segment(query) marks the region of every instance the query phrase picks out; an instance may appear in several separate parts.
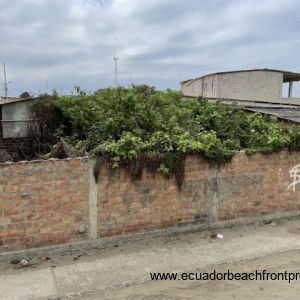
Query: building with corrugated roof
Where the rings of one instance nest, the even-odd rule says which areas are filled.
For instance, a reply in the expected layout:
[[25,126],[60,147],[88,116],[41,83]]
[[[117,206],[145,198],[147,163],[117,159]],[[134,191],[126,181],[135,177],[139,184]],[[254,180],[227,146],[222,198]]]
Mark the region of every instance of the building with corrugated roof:
[[[271,69],[253,69],[251,70],[243,70],[215,73],[192,79],[186,80],[181,82],[181,90],[184,96],[189,97],[202,97],[210,99],[220,99],[259,102],[264,102],[286,104],[300,104],[300,98],[293,98],[293,83],[300,80],[300,73]],[[283,97],[283,85],[288,83],[288,97]]]

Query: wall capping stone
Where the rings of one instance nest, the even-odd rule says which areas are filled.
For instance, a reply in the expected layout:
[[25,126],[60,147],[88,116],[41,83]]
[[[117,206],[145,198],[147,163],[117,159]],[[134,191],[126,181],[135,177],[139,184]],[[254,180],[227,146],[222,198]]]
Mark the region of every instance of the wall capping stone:
[[1,163],[0,162],[0,167],[4,166],[13,165],[25,164],[36,163],[43,163],[50,162],[63,161],[80,160],[88,160],[89,158],[89,156],[82,156],[84,157],[69,158],[61,159],[53,158],[42,160],[44,159],[29,160],[14,162],[9,161]]

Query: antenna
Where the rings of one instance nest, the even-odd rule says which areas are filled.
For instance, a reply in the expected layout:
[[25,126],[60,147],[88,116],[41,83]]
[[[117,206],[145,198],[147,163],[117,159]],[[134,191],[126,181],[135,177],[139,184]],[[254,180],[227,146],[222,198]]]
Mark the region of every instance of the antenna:
[[119,84],[118,83],[118,62],[119,58],[117,57],[116,56],[116,52],[114,48],[114,56],[113,58],[115,66],[114,68],[115,76],[115,85],[117,88]]
[[4,85],[3,83],[4,87],[4,94],[5,100],[7,100],[8,94],[8,84],[6,74],[6,68],[5,63],[3,63],[4,79]]

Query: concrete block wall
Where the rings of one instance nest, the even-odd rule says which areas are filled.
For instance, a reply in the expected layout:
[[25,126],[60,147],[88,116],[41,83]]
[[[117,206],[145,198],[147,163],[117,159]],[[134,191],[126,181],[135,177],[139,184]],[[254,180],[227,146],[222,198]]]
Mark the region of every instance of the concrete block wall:
[[154,176],[144,171],[141,180],[133,181],[125,170],[119,169],[112,171],[105,165],[101,167],[98,182],[94,179],[94,162],[86,158],[65,160],[54,160],[6,164],[0,164],[0,252],[92,240],[112,236],[119,236],[188,224],[213,225],[248,218],[262,218],[271,214],[279,217],[289,213],[300,213],[300,185],[292,174],[300,174],[300,154],[283,151],[272,155],[255,155],[250,157],[242,152],[238,153],[231,162],[222,166],[214,166],[195,156],[188,157],[185,162],[185,177],[180,192],[173,177],[169,179],[158,174]]
[[282,96],[283,80],[283,74],[278,72],[264,71],[249,72],[249,84],[250,100],[257,100],[275,102],[280,101]]
[[208,98],[217,98],[218,96],[218,76],[216,75],[210,75],[212,76],[207,76],[202,78],[202,96]]
[[20,101],[4,104],[2,106],[2,116],[3,138],[11,138],[28,137],[28,127],[33,124],[32,115],[32,105],[37,100],[31,99]]
[[283,74],[279,72],[265,71],[246,71],[244,72],[238,72],[208,75],[198,79],[182,84],[181,90],[184,95],[196,97],[201,96],[208,98],[229,99],[244,100],[280,103],[282,95]]
[[30,149],[31,142],[32,142],[31,138],[26,137],[20,138],[4,138],[3,136],[3,132],[2,113],[2,106],[0,106],[0,150],[4,150],[11,154],[15,153],[22,147],[24,150],[24,146],[29,148]]
[[188,96],[197,97],[202,95],[202,79],[197,79],[189,81],[182,83],[181,84],[181,93],[186,96]]

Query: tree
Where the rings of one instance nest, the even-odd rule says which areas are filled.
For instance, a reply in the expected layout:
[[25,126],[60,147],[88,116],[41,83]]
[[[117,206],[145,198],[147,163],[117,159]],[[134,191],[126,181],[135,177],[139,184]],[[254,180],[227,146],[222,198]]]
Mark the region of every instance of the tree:
[[28,92],[26,91],[22,93],[21,92],[20,98],[30,98],[31,96],[32,95]]

